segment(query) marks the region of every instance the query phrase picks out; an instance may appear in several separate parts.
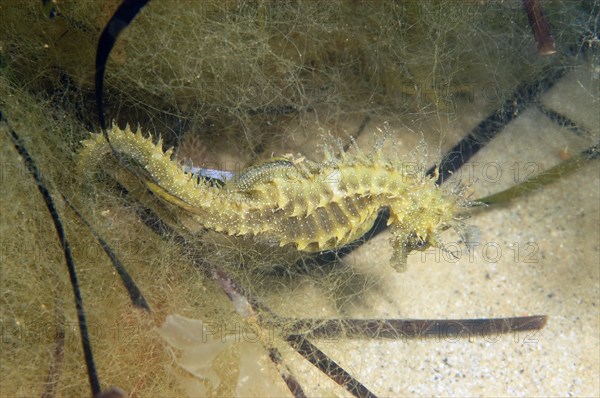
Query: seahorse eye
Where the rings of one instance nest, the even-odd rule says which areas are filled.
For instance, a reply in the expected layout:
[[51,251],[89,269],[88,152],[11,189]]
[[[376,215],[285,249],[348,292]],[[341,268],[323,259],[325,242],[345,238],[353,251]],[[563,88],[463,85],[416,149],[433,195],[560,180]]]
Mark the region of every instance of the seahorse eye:
[[411,233],[408,239],[407,244],[409,251],[416,250],[422,250],[420,251],[427,249],[430,245],[429,240],[420,236],[418,233],[414,232],[412,233]]
[[417,238],[415,242],[415,249],[419,250],[423,250],[429,247],[429,243],[427,239],[422,239],[422,238],[417,236]]

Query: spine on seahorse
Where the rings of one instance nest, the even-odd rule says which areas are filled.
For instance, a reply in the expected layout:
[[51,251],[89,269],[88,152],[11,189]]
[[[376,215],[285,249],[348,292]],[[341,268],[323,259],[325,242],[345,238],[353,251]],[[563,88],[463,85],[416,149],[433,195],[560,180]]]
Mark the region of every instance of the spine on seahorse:
[[[163,152],[161,139],[155,144],[150,137],[144,137],[141,132],[133,133],[128,126],[125,131],[113,126],[108,132],[110,146],[102,134],[92,134],[92,138],[82,141],[83,148],[80,153],[79,162],[80,171],[84,174],[103,166],[107,156],[113,156],[113,148],[120,161],[145,171],[145,183],[152,191],[164,199],[193,213],[201,214],[214,213],[216,203],[223,203],[225,192],[213,186],[202,180],[198,180],[185,172],[177,163],[171,160],[172,149]],[[235,209],[235,204],[231,202],[231,198],[226,199]]]

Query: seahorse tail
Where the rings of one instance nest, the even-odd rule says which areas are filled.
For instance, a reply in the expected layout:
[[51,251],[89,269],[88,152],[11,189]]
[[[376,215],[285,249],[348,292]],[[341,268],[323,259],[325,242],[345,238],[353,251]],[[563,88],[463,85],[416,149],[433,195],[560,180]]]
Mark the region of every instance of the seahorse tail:
[[102,134],[93,134],[89,139],[82,141],[83,147],[80,153],[78,164],[78,168],[84,177],[89,178],[98,168],[102,167],[107,157],[113,155],[113,149],[121,162],[126,162],[129,167],[137,167],[144,171],[145,183],[150,190],[167,201],[182,207],[194,213],[202,212],[210,208],[220,194],[219,190],[202,181],[198,181],[187,174],[183,170],[177,163],[171,160],[172,148],[166,151],[162,150],[162,139],[155,144],[150,137],[145,137],[139,132],[135,133],[128,127],[122,130],[115,126],[108,131],[110,146]]

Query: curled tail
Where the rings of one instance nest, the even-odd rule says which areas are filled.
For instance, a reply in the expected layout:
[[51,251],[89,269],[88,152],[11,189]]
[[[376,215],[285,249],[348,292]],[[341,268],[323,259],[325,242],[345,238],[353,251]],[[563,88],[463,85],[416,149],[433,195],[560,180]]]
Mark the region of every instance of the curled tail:
[[135,168],[143,171],[144,182],[149,189],[164,200],[194,213],[199,214],[210,210],[221,193],[219,189],[195,178],[184,172],[183,168],[171,160],[172,148],[166,151],[162,150],[162,140],[159,139],[157,143],[153,143],[151,137],[145,138],[140,132],[134,133],[128,126],[124,131],[115,126],[108,131],[110,146],[102,134],[93,134],[89,139],[82,141],[83,147],[80,152],[78,166],[83,175],[87,175],[103,166],[108,156],[113,156],[113,149],[119,161]]

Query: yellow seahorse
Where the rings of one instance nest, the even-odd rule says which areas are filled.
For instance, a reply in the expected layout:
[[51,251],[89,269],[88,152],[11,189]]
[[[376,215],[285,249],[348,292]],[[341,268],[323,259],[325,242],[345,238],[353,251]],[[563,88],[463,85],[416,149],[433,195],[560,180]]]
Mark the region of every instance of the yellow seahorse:
[[386,157],[381,149],[383,141],[378,144],[372,153],[363,153],[354,143],[352,153],[343,150],[339,141],[325,147],[325,160],[319,163],[290,155],[249,168],[220,188],[185,172],[183,167],[171,159],[173,148],[163,152],[161,139],[155,144],[151,137],[114,127],[108,133],[110,145],[100,133],[83,142],[79,163],[82,170],[96,170],[106,156],[112,156],[113,149],[119,158],[143,170],[144,183],[156,195],[192,214],[196,222],[205,228],[230,235],[252,235],[267,242],[276,242],[281,246],[292,244],[300,251],[315,252],[337,248],[357,240],[373,226],[379,210],[386,207],[391,211],[388,222],[392,235],[393,253],[390,264],[398,271],[405,269],[407,254],[413,249],[423,250],[431,246],[444,249],[439,234],[450,226],[462,235],[465,227],[457,213],[468,204],[461,193],[438,187],[435,183],[435,176],[427,176],[420,165]]

